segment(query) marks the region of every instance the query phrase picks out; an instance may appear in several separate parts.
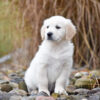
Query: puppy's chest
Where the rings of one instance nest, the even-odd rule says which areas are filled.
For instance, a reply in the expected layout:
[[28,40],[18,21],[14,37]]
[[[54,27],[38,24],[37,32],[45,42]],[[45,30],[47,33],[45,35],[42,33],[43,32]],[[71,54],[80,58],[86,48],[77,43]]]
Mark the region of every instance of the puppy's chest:
[[66,57],[61,57],[64,55],[57,53],[57,52],[53,54],[53,51],[51,56],[49,56],[48,65],[47,64],[48,68],[48,77],[51,82],[54,82],[59,76],[62,71],[63,67],[64,69],[64,65],[66,62]]

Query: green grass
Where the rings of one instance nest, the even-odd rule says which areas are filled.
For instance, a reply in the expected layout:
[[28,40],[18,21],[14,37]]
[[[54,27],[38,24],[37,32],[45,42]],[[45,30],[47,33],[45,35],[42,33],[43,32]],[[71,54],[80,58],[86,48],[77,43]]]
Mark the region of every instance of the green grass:
[[17,21],[17,17],[16,17],[18,14],[17,6],[15,11],[15,8],[14,11],[11,7],[11,2],[8,2],[8,3],[5,1],[0,0],[0,57],[14,50],[16,47],[20,46],[20,43],[23,37],[25,37],[25,34],[27,34],[25,31],[24,35],[21,30],[16,27],[18,22],[19,19],[19,21],[20,23],[20,19],[19,18]]

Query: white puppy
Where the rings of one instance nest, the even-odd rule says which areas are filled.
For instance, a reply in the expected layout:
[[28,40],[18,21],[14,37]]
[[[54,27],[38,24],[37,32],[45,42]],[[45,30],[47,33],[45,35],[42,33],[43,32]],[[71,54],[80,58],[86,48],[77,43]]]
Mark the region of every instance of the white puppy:
[[57,93],[66,93],[65,89],[66,85],[66,81],[68,84],[69,77],[71,70],[73,62],[73,55],[74,47],[70,40],[72,39],[76,32],[75,26],[72,23],[70,19],[67,19],[61,16],[54,16],[45,20],[43,25],[41,29],[41,36],[43,40],[43,41],[39,49],[31,63],[30,66],[26,72],[24,77],[26,84],[29,90],[30,89],[34,89],[38,88],[39,92],[44,91],[42,92],[46,92],[49,96],[50,94],[49,86],[53,86],[51,85],[55,84],[54,92]]

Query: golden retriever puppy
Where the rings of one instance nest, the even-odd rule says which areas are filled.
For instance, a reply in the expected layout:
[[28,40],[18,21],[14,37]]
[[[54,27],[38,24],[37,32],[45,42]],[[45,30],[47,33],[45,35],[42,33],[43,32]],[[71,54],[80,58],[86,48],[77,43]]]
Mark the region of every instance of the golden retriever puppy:
[[28,88],[29,89],[33,89],[33,90],[37,88],[39,92],[43,92],[42,91],[50,95],[50,87],[55,84],[54,91],[56,93],[66,93],[65,88],[69,80],[69,76],[72,68],[73,62],[73,57],[74,47],[72,42],[71,41],[71,40],[76,33],[76,29],[74,25],[72,23],[70,19],[67,19],[61,16],[54,16],[45,20],[41,29],[41,36],[43,40],[43,41],[39,47],[39,49],[34,58],[31,62],[30,66],[26,72],[24,77],[26,84]]

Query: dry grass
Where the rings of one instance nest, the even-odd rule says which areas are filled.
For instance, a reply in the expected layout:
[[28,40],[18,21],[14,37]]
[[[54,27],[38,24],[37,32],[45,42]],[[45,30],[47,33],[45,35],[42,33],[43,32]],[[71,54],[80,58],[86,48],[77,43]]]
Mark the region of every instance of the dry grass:
[[[21,16],[22,20],[21,27],[31,31],[33,37],[32,38],[31,47],[30,51],[33,52],[34,55],[40,42],[40,28],[42,23],[45,18],[55,15],[61,15],[67,18],[73,19],[72,20],[75,25],[76,25],[77,29],[77,34],[73,40],[73,41],[75,45],[75,53],[74,60],[75,58],[75,63],[84,66],[82,65],[86,65],[91,68],[100,68],[100,0],[18,0],[13,0],[11,1],[15,4],[18,3]],[[30,56],[32,55],[30,52]]]

